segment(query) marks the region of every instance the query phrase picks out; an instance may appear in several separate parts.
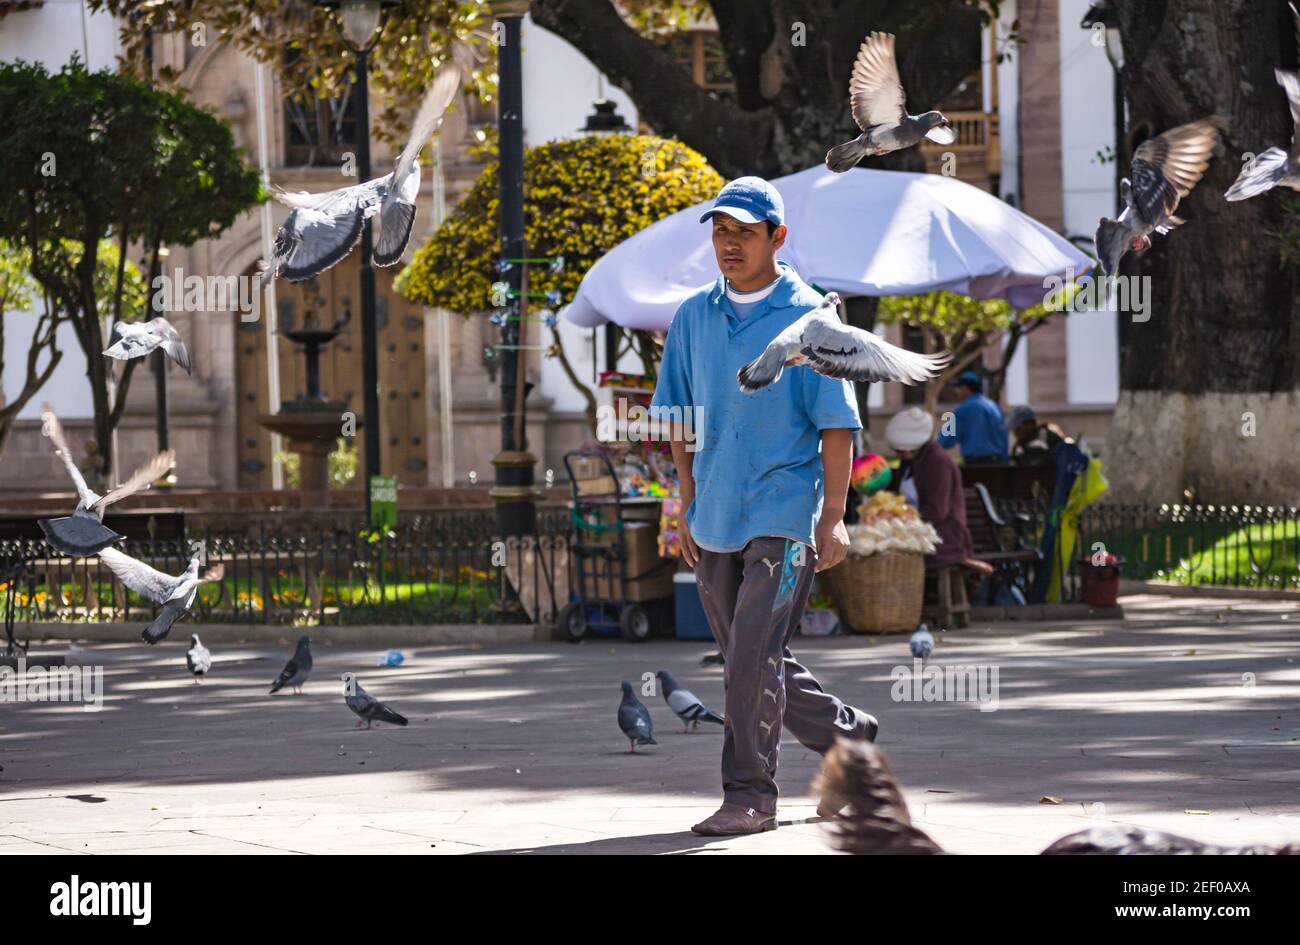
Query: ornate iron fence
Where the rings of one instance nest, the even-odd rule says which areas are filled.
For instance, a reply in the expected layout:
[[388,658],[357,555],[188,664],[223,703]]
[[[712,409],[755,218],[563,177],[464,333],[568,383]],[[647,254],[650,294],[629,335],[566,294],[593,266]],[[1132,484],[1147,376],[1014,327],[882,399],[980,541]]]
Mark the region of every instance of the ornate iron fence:
[[[191,618],[199,622],[256,623],[283,625],[366,624],[550,623],[568,599],[569,524],[566,510],[539,510],[537,536],[500,539],[491,511],[457,512],[410,520],[383,536],[343,527],[288,531],[257,527],[246,532],[204,530],[180,540],[126,541],[121,550],[169,574],[181,574],[195,550],[202,549],[209,566],[222,565],[221,580],[202,585]],[[25,559],[26,567],[5,590],[13,592],[14,617],[19,621],[148,621],[155,605],[123,587],[97,557],[73,558],[56,555],[40,541],[0,541],[0,560]]]
[[[1100,553],[1114,554],[1123,559],[1123,577],[1185,585],[1272,589],[1300,589],[1300,508],[1279,506],[1219,505],[1171,505],[1151,506],[1100,504],[1085,509],[1080,517],[1075,549],[1064,569],[1065,599],[1077,597],[1080,559]],[[1031,503],[999,502],[999,512],[1005,517],[1021,514],[1029,517],[1028,534],[1040,538],[1047,517],[1044,507]]]

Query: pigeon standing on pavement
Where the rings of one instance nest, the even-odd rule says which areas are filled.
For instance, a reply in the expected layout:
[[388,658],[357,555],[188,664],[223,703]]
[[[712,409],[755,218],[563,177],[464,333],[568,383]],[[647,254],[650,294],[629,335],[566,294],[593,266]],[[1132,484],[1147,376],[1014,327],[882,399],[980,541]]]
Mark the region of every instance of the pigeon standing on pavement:
[[1096,251],[1105,275],[1115,275],[1124,254],[1130,250],[1142,252],[1150,248],[1152,231],[1164,235],[1185,222],[1174,214],[1180,200],[1188,196],[1204,174],[1219,139],[1216,119],[1197,121],[1173,128],[1138,145],[1131,163],[1130,176],[1121,180],[1121,194],[1125,207],[1117,220],[1102,217],[1094,237]]
[[668,671],[658,671],[656,676],[662,684],[664,698],[670,708],[683,722],[685,726],[684,732],[698,730],[701,720],[723,725],[724,719],[721,715],[707,707],[690,691],[680,687]]
[[179,334],[165,317],[156,317],[143,322],[126,322],[118,321],[114,324],[110,337],[110,346],[102,353],[117,360],[128,360],[146,355],[160,346],[168,357],[191,375],[192,369],[188,351]]
[[364,722],[366,728],[370,729],[373,721],[379,721],[406,727],[408,720],[385,704],[377,700],[362,688],[354,673],[346,671],[342,676],[346,705],[359,717],[358,728]]
[[371,258],[376,265],[389,266],[399,261],[408,243],[415,216],[415,203],[420,187],[419,153],[438,125],[459,88],[463,73],[461,64],[453,57],[444,64],[426,93],[393,172],[382,177],[324,193],[273,191],[277,200],[292,210],[276,235],[273,255],[262,277],[264,284],[280,276],[296,283],[315,276],[346,258],[361,238],[364,220],[379,214],[380,229]]
[[843,323],[838,316],[839,294],[830,291],[819,305],[798,319],[777,335],[760,356],[739,370],[737,377],[742,392],[753,393],[777,382],[787,366],[805,365],[823,376],[860,382],[900,381],[909,384],[927,380],[937,375],[952,359],[948,353],[928,355],[909,351],[891,344],[874,334]]
[[195,683],[200,683],[202,677],[209,672],[212,664],[211,653],[201,642],[198,634],[192,634],[190,647],[186,654],[186,660],[187,668],[195,678]]
[[653,725],[648,709],[635,696],[631,684],[625,680],[621,685],[622,691],[622,698],[618,711],[618,719],[619,727],[630,742],[629,753],[635,753],[636,745],[657,744],[653,737]]
[[909,643],[911,654],[914,658],[924,660],[929,658],[933,650],[935,641],[926,624],[922,623],[909,639]]
[[224,569],[220,564],[199,575],[201,555],[193,555],[185,572],[178,576],[168,575],[114,548],[104,548],[98,553],[101,561],[115,574],[122,584],[154,603],[162,605],[162,611],[142,633],[142,639],[149,644],[156,644],[167,636],[173,624],[187,614],[194,604],[200,584],[222,580]]
[[281,673],[273,683],[269,693],[273,694],[285,686],[291,686],[299,695],[303,686],[309,677],[312,667],[312,656],[310,650],[310,638],[305,635],[299,639],[293,656],[289,659]]
[[73,481],[80,498],[72,516],[41,519],[39,523],[49,544],[62,553],[77,556],[90,556],[125,537],[103,525],[102,520],[107,507],[120,500],[148,488],[174,465],[175,453],[171,450],[164,451],[136,470],[126,482],[102,496],[89,489],[73,458],[58,418],[46,404],[42,412],[43,432],[52,442]]
[[950,145],[957,139],[950,122],[940,111],[934,110],[915,116],[906,112],[906,100],[895,58],[895,35],[873,31],[861,45],[854,64],[849,86],[852,117],[863,133],[853,140],[829,149],[825,159],[826,167],[837,173],[851,169],[866,155],[876,156],[916,145],[924,138],[942,145]]

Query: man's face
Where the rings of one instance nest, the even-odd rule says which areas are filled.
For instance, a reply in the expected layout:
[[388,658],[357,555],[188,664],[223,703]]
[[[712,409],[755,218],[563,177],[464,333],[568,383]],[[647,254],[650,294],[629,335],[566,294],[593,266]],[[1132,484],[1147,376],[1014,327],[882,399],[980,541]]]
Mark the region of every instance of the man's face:
[[774,263],[775,252],[784,244],[787,230],[785,226],[778,226],[769,237],[766,222],[745,224],[723,213],[716,213],[712,219],[712,241],[720,270],[733,284],[748,289],[762,288],[754,283],[760,279],[764,285]]

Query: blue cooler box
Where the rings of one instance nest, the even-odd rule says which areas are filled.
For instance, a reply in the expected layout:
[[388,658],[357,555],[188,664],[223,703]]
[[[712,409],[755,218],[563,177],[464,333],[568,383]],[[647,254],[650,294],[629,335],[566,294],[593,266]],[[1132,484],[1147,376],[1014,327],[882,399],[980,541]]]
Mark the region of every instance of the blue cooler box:
[[700,597],[695,574],[688,571],[675,574],[673,579],[674,591],[676,635],[679,640],[714,641]]

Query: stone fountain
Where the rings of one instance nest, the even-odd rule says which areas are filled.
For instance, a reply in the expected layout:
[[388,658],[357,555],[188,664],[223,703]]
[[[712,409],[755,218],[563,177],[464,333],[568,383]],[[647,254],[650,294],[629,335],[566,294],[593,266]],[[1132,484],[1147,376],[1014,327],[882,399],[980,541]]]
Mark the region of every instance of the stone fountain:
[[329,486],[329,454],[334,451],[337,439],[342,433],[343,415],[348,409],[344,402],[331,400],[320,390],[320,357],[322,349],[339,335],[349,320],[350,314],[345,305],[344,314],[330,327],[319,325],[316,307],[309,308],[301,326],[295,328],[279,329],[278,333],[303,346],[306,362],[306,388],[304,396],[282,402],[278,413],[259,416],[258,423],[262,426],[287,438],[287,449],[300,457],[300,491],[325,494]]

